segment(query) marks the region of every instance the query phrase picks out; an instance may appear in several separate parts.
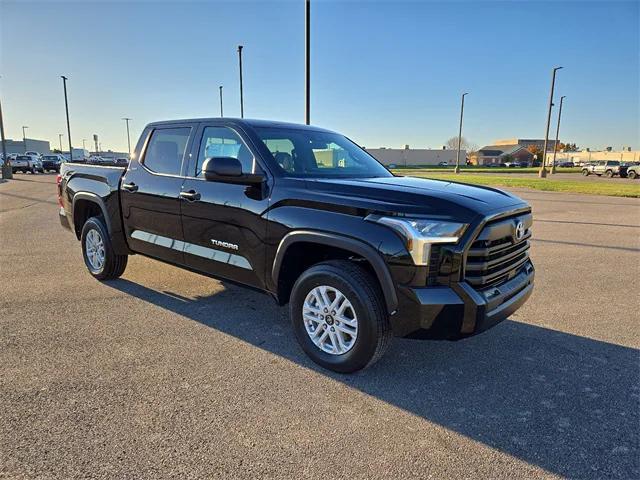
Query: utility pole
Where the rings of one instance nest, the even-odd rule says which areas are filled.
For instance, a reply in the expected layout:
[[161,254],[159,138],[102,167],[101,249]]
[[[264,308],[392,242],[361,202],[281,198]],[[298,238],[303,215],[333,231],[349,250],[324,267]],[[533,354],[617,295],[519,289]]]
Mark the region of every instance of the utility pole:
[[86,139],[82,139],[83,146],[83,150],[86,150]]
[[223,86],[219,86],[219,91],[220,109],[220,117],[224,117],[223,112]]
[[308,126],[310,123],[310,0],[305,0],[305,122]]
[[121,119],[126,122],[127,137],[128,143],[128,149],[129,159],[131,159],[131,151],[130,138],[129,121],[133,119],[126,117]]
[[6,143],[2,112],[1,103],[0,104],[0,133],[2,146],[2,150],[3,158],[1,171],[3,179],[12,179],[12,169],[9,163],[8,155],[6,149]]
[[62,149],[62,137],[65,135],[61,133],[62,134],[58,134],[59,138],[60,153],[61,151],[61,154],[63,150]]
[[23,138],[24,152],[25,154],[27,150],[26,133],[26,129],[30,128],[27,126],[22,126]]
[[552,77],[550,93],[546,129],[543,152],[542,153],[542,157],[541,166],[539,172],[539,178],[546,178],[547,174],[546,167],[546,155],[548,144],[548,140],[551,117],[553,102],[554,88],[555,84],[556,72],[564,67],[554,67],[552,71]]
[[553,159],[553,163],[551,167],[551,174],[555,174],[556,160],[556,155],[558,147],[559,130],[560,126],[561,117],[562,113],[563,101],[566,96],[561,96],[560,101],[558,117],[556,135],[555,139]]
[[461,101],[461,108],[460,115],[459,130],[456,161],[455,173],[458,174],[460,173],[460,154],[461,148],[462,130],[463,122],[464,104],[465,96],[469,94],[465,92],[462,94]]
[[63,80],[63,84],[65,103],[66,116],[67,126],[67,130],[69,146],[69,162],[73,162],[72,142],[70,130],[70,125],[69,114],[68,103],[67,90],[66,85],[67,77],[61,76]]
[[243,80],[242,57],[242,52],[243,46],[239,44],[237,51],[238,51],[239,61],[239,69],[240,91],[240,104],[241,118],[244,118],[243,101]]

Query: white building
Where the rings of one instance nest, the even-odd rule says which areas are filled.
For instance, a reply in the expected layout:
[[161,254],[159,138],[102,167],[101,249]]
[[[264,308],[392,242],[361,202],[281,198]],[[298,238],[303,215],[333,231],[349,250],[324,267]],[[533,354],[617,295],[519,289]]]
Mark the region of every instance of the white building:
[[[450,165],[455,165],[456,161],[457,150],[444,149],[410,149],[407,144],[404,149],[385,148],[385,147],[369,149],[365,150],[383,164],[387,166],[391,165],[402,166],[425,165],[437,165],[442,162],[446,162]],[[466,164],[466,150],[460,150],[460,165]]]

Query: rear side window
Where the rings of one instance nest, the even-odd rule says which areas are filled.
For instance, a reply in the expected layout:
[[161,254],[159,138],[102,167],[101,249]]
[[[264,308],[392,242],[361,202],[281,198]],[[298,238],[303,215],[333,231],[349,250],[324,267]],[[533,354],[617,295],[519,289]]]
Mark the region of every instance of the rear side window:
[[188,127],[178,128],[155,129],[152,134],[145,154],[143,163],[145,167],[154,172],[158,173],[174,175],[179,175],[181,171],[181,166],[190,134],[192,128]]

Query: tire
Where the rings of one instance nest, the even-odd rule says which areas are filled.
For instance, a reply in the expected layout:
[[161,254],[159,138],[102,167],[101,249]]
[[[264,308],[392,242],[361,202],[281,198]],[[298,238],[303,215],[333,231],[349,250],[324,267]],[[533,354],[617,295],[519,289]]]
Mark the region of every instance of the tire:
[[582,170],[582,175],[585,176],[589,176],[590,173],[589,170],[585,169]]
[[[102,217],[91,217],[85,223],[82,230],[81,239],[83,258],[88,269],[92,276],[99,280],[108,280],[120,277],[124,272],[126,268],[128,257],[127,255],[119,255],[114,252],[106,226]],[[102,244],[102,249],[98,248],[98,256],[100,251],[103,251],[102,261],[96,261],[90,255],[87,238],[90,236],[93,241],[97,235]],[[89,243],[93,243],[90,239]]]
[[605,176],[608,178],[612,178],[614,175],[612,171],[613,170],[608,170],[605,172]]
[[[364,268],[351,261],[335,260],[314,265],[301,274],[293,286],[290,302],[290,316],[295,336],[302,349],[317,364],[330,370],[341,373],[351,373],[365,368],[376,362],[384,353],[389,346],[392,334],[382,292],[375,278]],[[308,322],[303,317],[303,311],[307,298],[313,296],[314,289],[328,286],[328,296],[330,301],[335,300],[337,295],[331,297],[331,288],[343,295],[349,305],[342,316],[336,315],[335,321],[331,315],[327,316],[331,321],[316,322],[316,330],[321,328],[319,336],[324,338],[326,332],[329,336],[324,341],[325,348],[331,348],[325,343],[338,344],[337,334],[345,342],[350,343],[350,347],[343,352],[327,352],[315,343],[308,332],[314,322]],[[355,338],[342,333],[347,325],[346,321],[353,322],[357,325]],[[314,302],[312,308],[320,307],[318,311],[324,310],[320,305]]]
[[35,175],[37,171],[35,168],[31,168],[30,171],[32,175]]
[[633,171],[629,171],[627,175],[628,178],[633,179],[638,178],[638,176],[635,171],[631,170]]

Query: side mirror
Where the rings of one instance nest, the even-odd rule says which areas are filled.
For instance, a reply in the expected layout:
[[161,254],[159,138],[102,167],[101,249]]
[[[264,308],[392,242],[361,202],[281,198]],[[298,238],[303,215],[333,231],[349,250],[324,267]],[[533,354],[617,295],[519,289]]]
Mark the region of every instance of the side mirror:
[[207,181],[215,181],[223,183],[227,183],[247,185],[254,185],[262,183],[265,179],[262,174],[246,174],[242,172],[242,165],[238,159],[231,157],[211,157],[206,159],[203,165],[203,172],[204,176]]

